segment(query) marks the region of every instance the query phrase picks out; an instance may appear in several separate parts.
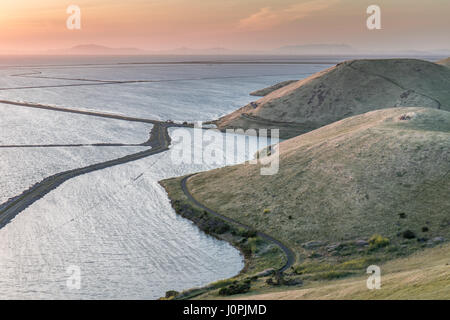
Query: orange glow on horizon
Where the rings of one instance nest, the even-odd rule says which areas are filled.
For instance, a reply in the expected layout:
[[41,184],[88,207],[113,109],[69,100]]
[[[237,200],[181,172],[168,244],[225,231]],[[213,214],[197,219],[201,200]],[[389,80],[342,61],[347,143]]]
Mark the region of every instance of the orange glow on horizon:
[[[337,0],[130,0],[42,0],[38,1],[22,0],[2,0],[0,4],[0,52],[44,52],[50,49],[60,49],[82,44],[92,43],[114,47],[136,47],[147,50],[161,50],[181,47],[198,48],[223,47],[240,50],[266,50],[286,45],[320,43],[344,43],[362,49],[382,48],[391,49],[414,48],[418,50],[450,48],[450,21],[447,16],[450,11],[450,0],[428,2],[416,0],[378,1],[382,9],[383,29],[372,33],[365,28],[366,10],[371,1]],[[82,30],[70,30],[66,29],[67,7],[72,4],[78,5],[82,11]]]

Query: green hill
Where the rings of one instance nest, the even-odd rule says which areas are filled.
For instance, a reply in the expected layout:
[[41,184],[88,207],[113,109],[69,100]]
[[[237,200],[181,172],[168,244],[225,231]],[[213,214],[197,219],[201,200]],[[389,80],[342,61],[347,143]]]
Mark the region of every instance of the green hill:
[[316,241],[322,249],[327,245],[361,239],[366,240],[378,233],[398,245],[411,242],[407,238],[419,239],[425,243],[436,237],[450,238],[450,199],[447,194],[450,189],[450,112],[423,108],[395,108],[375,111],[345,119],[303,135],[280,143],[280,173],[270,176],[260,176],[260,166],[248,164],[227,167],[195,175],[189,179],[187,185],[194,197],[211,209],[276,237],[294,249],[299,255],[304,253],[305,243]]
[[368,290],[366,286],[367,275],[362,272],[360,276],[338,280],[325,281],[317,283],[306,288],[290,290],[279,290],[267,293],[259,294],[252,293],[244,296],[240,296],[239,299],[246,299],[257,300],[266,299],[275,300],[280,299],[284,300],[325,299],[387,299],[391,300],[398,299],[424,299],[428,300],[433,299],[450,300],[450,245],[443,246],[418,252],[407,258],[396,259],[385,264],[381,265],[382,275],[382,285],[380,290]]
[[250,94],[250,95],[255,96],[265,96],[281,88],[298,81],[299,80],[287,80],[265,88],[263,89],[258,90],[251,93]]
[[437,62],[437,63],[445,66],[450,67],[450,57],[445,59],[444,59]]
[[219,128],[280,128],[282,137],[287,139],[345,118],[378,109],[404,106],[413,107],[425,107],[446,110],[450,110],[450,70],[442,65],[420,60],[410,59],[388,59],[386,60],[362,60],[348,61],[314,75],[306,79],[295,82],[274,91],[262,98],[216,121]]

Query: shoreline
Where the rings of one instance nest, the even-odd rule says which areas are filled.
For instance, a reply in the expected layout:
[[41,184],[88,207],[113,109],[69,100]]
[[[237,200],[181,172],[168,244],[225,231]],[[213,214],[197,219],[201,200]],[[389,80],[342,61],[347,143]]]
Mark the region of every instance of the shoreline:
[[[0,103],[19,106],[19,107],[45,109],[57,112],[73,113],[96,117],[109,118],[126,121],[148,123],[153,125],[148,141],[137,145],[151,147],[150,149],[115,159],[87,166],[58,173],[47,177],[31,186],[20,194],[0,204],[0,228],[6,225],[16,216],[34,203],[65,182],[73,178],[81,175],[137,160],[169,150],[171,139],[167,130],[172,127],[181,127],[192,128],[193,124],[187,123],[180,124],[169,121],[164,122],[156,120],[130,117],[120,115],[88,111],[31,103],[1,100]],[[228,242],[241,253],[244,259],[244,267],[236,276],[223,280],[219,280],[199,289],[195,288],[185,290],[184,298],[191,298],[203,293],[205,288],[209,289],[227,284],[246,277],[256,270],[260,272],[264,271],[265,275],[273,274],[278,270],[284,270],[291,266],[293,260],[285,257],[282,250],[283,244],[279,249],[275,249],[276,263],[265,258],[255,257],[253,246],[270,247],[272,239],[277,246],[277,241],[250,228],[236,222],[224,222],[218,213],[214,218],[209,218],[202,220],[209,209],[203,211],[200,216],[181,214],[185,218],[191,221],[205,233],[219,240]],[[180,214],[180,208],[176,209],[172,198],[168,197],[176,213]],[[279,265],[279,261],[286,261],[283,265]],[[34,145],[22,147],[39,147]],[[159,183],[168,191],[161,181]],[[250,240],[253,244],[246,243]],[[276,268],[267,268],[274,266]],[[170,179],[178,179],[174,177]]]
[[[172,197],[168,197],[176,213],[191,221],[205,233],[219,240],[228,242],[241,253],[244,260],[244,268],[236,275],[230,278],[214,282],[201,288],[186,289],[179,298],[186,299],[195,297],[213,289],[222,288],[237,282],[243,283],[245,288],[248,282],[255,279],[259,276],[266,276],[283,271],[290,267],[294,260],[294,255],[290,253],[288,248],[276,240],[236,221],[223,221],[227,218],[197,203],[201,209],[187,210],[188,214],[182,210],[187,207],[175,207]],[[54,174],[31,186],[20,194],[0,204],[0,228],[6,225],[16,216],[41,198],[67,181],[81,175],[137,160],[169,150],[171,139],[167,130],[172,127],[183,127],[192,128],[193,124],[187,123],[180,124],[169,121],[165,122],[156,120],[136,118],[119,115],[88,111],[30,103],[0,100],[0,103],[14,105],[21,107],[44,109],[53,111],[80,114],[90,116],[153,124],[149,139],[140,145],[150,147],[150,149],[115,159],[91,165]],[[258,257],[256,253],[257,247],[266,248],[270,254],[266,256]],[[163,181],[159,182],[169,195],[169,190],[164,186]],[[25,147],[38,147],[30,145]],[[190,194],[186,188],[186,194]],[[178,179],[174,177],[169,179]]]
[[210,214],[229,223],[234,224],[247,230],[256,232],[256,236],[260,237],[264,239],[277,245],[284,253],[286,257],[286,262],[280,269],[276,271],[281,273],[285,271],[294,264],[296,258],[294,252],[282,242],[264,233],[254,229],[250,227],[235,220],[220,214],[205,206],[198,201],[194,197],[190,192],[187,186],[188,179],[197,174],[191,174],[181,180],[181,187],[184,193],[188,198],[192,202]]
[[[279,277],[295,263],[296,257],[292,250],[276,239],[239,222],[217,213],[198,202],[190,193],[186,184],[187,180],[197,174],[192,174],[184,176],[166,179],[158,182],[166,191],[172,206],[177,215],[189,220],[205,233],[219,240],[225,241],[241,252],[245,263],[244,267],[236,276],[211,283],[203,287],[187,289],[180,293],[170,290],[163,299],[175,299],[179,300],[192,299],[204,294],[215,292],[222,296],[232,295],[246,292],[247,287],[242,284],[247,283],[250,290],[250,283],[255,281],[259,278],[275,275]],[[250,244],[260,240],[259,246],[269,248],[268,254],[258,254],[258,250]],[[231,287],[239,287],[241,284],[246,289],[228,294],[220,291]]]

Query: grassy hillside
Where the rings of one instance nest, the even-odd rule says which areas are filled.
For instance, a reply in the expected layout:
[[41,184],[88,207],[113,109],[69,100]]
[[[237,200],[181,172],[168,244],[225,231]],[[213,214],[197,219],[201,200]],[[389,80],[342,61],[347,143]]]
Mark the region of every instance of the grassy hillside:
[[436,63],[449,67],[450,67],[450,57],[445,59],[444,59]]
[[311,250],[305,249],[305,244],[311,241],[319,242],[316,249],[321,255],[328,251],[325,246],[363,239],[368,240],[373,234],[379,234],[398,246],[418,243],[417,238],[424,243],[436,237],[450,238],[450,199],[447,194],[450,189],[450,112],[423,108],[395,108],[375,111],[343,120],[281,143],[280,147],[280,172],[272,176],[260,176],[260,166],[247,164],[227,167],[199,174],[189,179],[187,185],[196,199],[216,211],[278,238],[296,250],[297,255],[309,255]]
[[263,89],[258,90],[251,93],[250,94],[250,95],[255,96],[265,96],[281,88],[298,81],[299,80],[287,80],[268,87]]
[[217,121],[218,128],[280,128],[282,138],[288,138],[298,135],[351,116],[382,108],[388,108],[402,106],[415,107],[426,107],[445,110],[450,110],[450,70],[441,65],[425,61],[410,59],[389,59],[387,60],[358,60],[345,62],[307,78],[285,86]]
[[450,245],[425,250],[414,254],[409,257],[394,260],[382,265],[381,266],[382,285],[380,290],[368,290],[366,286],[367,275],[363,275],[362,271],[360,276],[339,280],[325,281],[319,282],[307,288],[296,290],[287,290],[283,289],[263,294],[251,294],[239,296],[239,299],[291,299],[404,299],[450,299]]

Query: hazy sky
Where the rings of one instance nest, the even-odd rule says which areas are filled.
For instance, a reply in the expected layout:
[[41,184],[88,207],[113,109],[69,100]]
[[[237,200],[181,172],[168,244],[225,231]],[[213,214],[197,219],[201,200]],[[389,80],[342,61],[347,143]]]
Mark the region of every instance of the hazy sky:
[[[198,48],[217,47],[246,50],[275,48],[285,45],[321,43],[345,43],[364,50],[383,50],[412,49],[421,50],[450,48],[450,0],[248,0],[56,0],[0,0],[0,52],[15,51],[45,50],[55,48],[64,48],[79,44],[93,43],[116,47],[136,47],[152,50],[158,50],[182,47]],[[366,8],[372,4],[380,5],[382,12],[382,30],[369,31],[366,27]],[[66,23],[68,16],[66,10],[69,5],[78,5],[81,9],[81,30],[67,30]]]

